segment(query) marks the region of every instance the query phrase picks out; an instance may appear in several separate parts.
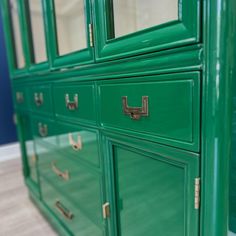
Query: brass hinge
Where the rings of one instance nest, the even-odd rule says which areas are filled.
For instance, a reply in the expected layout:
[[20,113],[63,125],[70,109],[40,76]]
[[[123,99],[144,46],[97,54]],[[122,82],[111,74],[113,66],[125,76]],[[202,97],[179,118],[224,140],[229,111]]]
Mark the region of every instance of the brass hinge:
[[103,207],[103,218],[106,219],[110,217],[110,205],[107,201],[107,203],[103,204],[102,209]]
[[195,205],[195,209],[198,210],[200,207],[200,199],[201,183],[201,179],[199,178],[195,178],[195,202],[194,200]]
[[89,26],[89,33],[90,47],[94,47],[94,39],[93,28],[93,24],[90,23]]

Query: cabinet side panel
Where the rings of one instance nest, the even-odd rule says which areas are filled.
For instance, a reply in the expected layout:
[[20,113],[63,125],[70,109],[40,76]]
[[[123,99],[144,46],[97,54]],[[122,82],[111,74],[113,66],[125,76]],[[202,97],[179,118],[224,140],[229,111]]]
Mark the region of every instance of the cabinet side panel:
[[233,100],[233,120],[232,133],[233,137],[232,142],[232,158],[231,163],[230,182],[230,230],[236,233],[236,77],[234,80],[233,89],[234,87]]

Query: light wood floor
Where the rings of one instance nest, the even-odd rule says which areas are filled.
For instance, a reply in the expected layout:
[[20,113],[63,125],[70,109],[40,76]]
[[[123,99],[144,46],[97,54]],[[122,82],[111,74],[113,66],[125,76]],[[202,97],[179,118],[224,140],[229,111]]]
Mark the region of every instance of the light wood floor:
[[37,209],[29,199],[27,190],[23,182],[21,167],[21,162],[19,158],[8,161],[0,162],[0,236],[56,236],[57,234],[50,226]]

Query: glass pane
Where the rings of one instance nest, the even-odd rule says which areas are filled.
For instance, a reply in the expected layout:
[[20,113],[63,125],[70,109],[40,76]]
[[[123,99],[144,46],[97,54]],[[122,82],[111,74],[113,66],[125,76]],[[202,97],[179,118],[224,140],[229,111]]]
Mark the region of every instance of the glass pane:
[[72,0],[68,1],[62,0],[54,0],[55,8],[55,12],[57,32],[58,50],[59,55],[63,55],[66,54],[83,49],[87,47],[86,29],[85,10],[85,4],[83,0]]
[[12,28],[13,36],[14,39],[13,40],[15,49],[16,63],[16,67],[20,69],[25,67],[25,60],[23,50],[21,34],[20,27],[19,17],[17,9],[17,0],[11,0],[9,1],[10,5],[10,11]]
[[113,0],[114,17],[115,37],[119,37],[128,34],[133,33],[140,30],[148,28],[178,19],[178,0]]
[[47,60],[46,48],[45,39],[45,34],[44,23],[42,7],[42,0],[29,0],[30,19],[31,23],[31,28],[33,45],[34,55],[34,62],[37,63],[43,62]]

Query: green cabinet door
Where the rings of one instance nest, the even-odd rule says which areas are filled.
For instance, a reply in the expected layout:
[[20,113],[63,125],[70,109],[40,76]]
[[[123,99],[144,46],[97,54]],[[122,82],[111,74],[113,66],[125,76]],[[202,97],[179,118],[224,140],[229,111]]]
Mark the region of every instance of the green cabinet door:
[[110,172],[107,173],[107,177],[112,176],[110,184],[110,194],[108,197],[111,207],[110,228],[112,232],[111,235],[128,236],[164,236],[184,236],[198,236],[198,223],[199,211],[195,205],[195,182],[199,176],[199,158],[197,154],[183,152],[179,150],[152,144],[144,141],[113,136],[109,136],[104,139],[107,151],[106,156],[107,164],[111,166]]
[[120,58],[149,52],[156,51],[199,42],[200,34],[200,0],[148,0],[144,1],[138,0],[95,0],[95,29],[96,52],[97,60],[108,60],[116,58]]
[[25,75],[28,69],[29,63],[28,47],[26,38],[27,36],[24,30],[23,15],[23,10],[21,0],[2,0],[0,4],[1,4],[2,16],[5,36],[5,40],[7,48],[9,67],[11,76],[16,76]]
[[47,7],[46,6],[47,16],[47,28],[49,36],[49,43],[50,55],[53,68],[68,67],[72,67],[77,65],[86,64],[90,63],[94,61],[94,55],[92,33],[92,27],[91,8],[89,0],[77,0],[73,1],[55,0],[46,1]]
[[24,32],[28,33],[27,34],[27,39],[26,43],[27,43],[29,49],[29,53],[30,69],[32,71],[44,70],[49,68],[48,52],[47,47],[48,35],[46,29],[46,21],[45,0],[22,0],[22,8],[23,12],[22,19],[24,27]]

